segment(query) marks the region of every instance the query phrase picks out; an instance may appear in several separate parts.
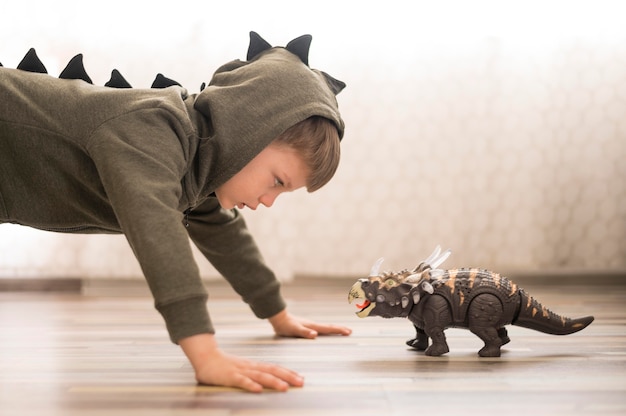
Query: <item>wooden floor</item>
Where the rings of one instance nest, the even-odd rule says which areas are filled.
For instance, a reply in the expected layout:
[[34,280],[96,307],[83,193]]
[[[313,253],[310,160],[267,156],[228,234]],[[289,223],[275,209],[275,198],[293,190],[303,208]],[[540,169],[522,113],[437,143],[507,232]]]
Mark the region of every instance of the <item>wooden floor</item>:
[[597,320],[583,332],[560,338],[516,327],[508,327],[512,342],[505,347],[502,358],[479,358],[476,354],[482,343],[467,331],[456,329],[447,331],[451,352],[443,357],[427,357],[406,347],[404,343],[413,333],[406,320],[360,319],[354,315],[355,307],[346,302],[351,281],[316,280],[304,280],[286,285],[284,291],[293,313],[322,321],[346,324],[355,330],[351,337],[326,337],[315,340],[275,339],[267,322],[257,320],[226,286],[212,282],[210,306],[222,348],[241,356],[278,363],[301,372],[306,378],[305,386],[285,393],[269,392],[257,395],[231,389],[196,385],[190,365],[177,347],[169,343],[163,325],[144,289],[87,288],[86,294],[23,293],[0,293],[0,416],[24,415],[101,416],[132,415],[296,415],[523,415],[626,415],[626,284],[595,287],[524,285],[525,289],[557,313],[573,316],[593,314]]

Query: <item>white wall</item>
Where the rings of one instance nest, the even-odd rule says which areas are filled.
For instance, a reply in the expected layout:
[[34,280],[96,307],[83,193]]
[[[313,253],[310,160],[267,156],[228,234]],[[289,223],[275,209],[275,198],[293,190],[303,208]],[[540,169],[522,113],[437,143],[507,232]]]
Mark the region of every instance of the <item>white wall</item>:
[[[33,45],[51,74],[57,75],[72,56],[82,51],[86,68],[96,84],[104,84],[115,67],[136,87],[147,87],[159,71],[195,92],[219,65],[234,58],[245,59],[249,30],[255,30],[272,44],[282,45],[305,32],[313,35],[310,63],[349,84],[338,98],[347,126],[341,166],[334,181],[313,195],[301,191],[280,198],[273,208],[245,213],[267,259],[283,280],[298,274],[329,275],[361,275],[378,256],[387,257],[387,268],[412,267],[439,243],[455,251],[447,266],[475,266],[506,270],[626,270],[626,30],[622,21],[626,7],[619,1],[546,1],[528,1],[388,1],[379,3],[323,1],[297,4],[286,1],[245,2],[155,2],[135,7],[133,2],[106,1],[101,4],[68,1],[0,4],[0,63],[13,68]],[[0,228],[0,276],[138,277],[141,273],[122,236],[71,236],[46,233],[4,224]],[[199,258],[204,276],[215,277],[214,270]]]

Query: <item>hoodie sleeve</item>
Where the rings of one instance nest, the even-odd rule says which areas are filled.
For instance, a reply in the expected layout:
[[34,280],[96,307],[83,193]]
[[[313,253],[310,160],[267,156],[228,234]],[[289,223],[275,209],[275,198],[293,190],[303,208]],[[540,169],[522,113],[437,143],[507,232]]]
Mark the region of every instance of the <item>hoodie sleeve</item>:
[[122,230],[139,262],[154,298],[156,308],[164,318],[171,340],[176,343],[181,339],[196,334],[214,332],[206,306],[207,295],[191,250],[189,239],[182,221],[183,216],[178,207],[182,192],[181,180],[186,169],[186,161],[179,137],[186,134],[184,127],[177,122],[179,118],[162,109],[152,109],[123,116],[100,127],[91,138],[88,150],[95,164],[105,191]]
[[215,197],[210,197],[189,213],[189,224],[188,231],[191,238],[203,254],[219,272],[223,275],[233,288],[251,308],[253,312],[258,318],[265,319],[277,314],[285,308],[286,304],[280,293],[280,284],[271,270],[267,267],[257,246],[245,223],[243,216],[236,210],[223,210]]

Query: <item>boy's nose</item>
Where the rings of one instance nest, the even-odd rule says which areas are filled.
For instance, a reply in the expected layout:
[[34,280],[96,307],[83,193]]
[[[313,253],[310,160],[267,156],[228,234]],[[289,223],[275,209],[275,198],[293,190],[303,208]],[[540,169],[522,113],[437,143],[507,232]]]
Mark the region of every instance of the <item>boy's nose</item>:
[[259,202],[268,208],[272,206],[280,192],[268,192],[264,194],[259,198]]

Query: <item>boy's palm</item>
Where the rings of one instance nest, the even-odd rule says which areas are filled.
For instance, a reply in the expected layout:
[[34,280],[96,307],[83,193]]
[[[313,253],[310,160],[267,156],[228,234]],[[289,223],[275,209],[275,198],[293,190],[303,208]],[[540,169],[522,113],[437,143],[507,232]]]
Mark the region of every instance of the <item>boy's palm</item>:
[[350,335],[352,331],[348,328],[343,326],[330,324],[320,324],[304,319],[295,317],[291,315],[285,310],[272,317],[269,320],[273,327],[276,335],[287,337],[297,337],[313,339],[320,335]]
[[[195,371],[196,379],[200,384],[240,388],[252,392],[261,392],[264,388],[285,391],[292,387],[301,387],[303,383],[303,378],[295,372],[273,364],[253,361],[228,354],[219,349],[212,334],[199,334],[178,341],[189,359]],[[288,337],[299,337],[312,339],[320,335],[349,335],[352,331],[344,326],[325,324],[320,324],[294,317],[284,310],[269,319],[277,335]]]
[[252,392],[260,392],[265,388],[281,391],[286,391],[290,386],[299,387],[303,385],[303,378],[293,371],[272,364],[252,361],[224,353],[220,350],[215,350],[210,359],[206,360],[205,364],[196,369],[196,379],[200,384],[215,385],[240,388]]

